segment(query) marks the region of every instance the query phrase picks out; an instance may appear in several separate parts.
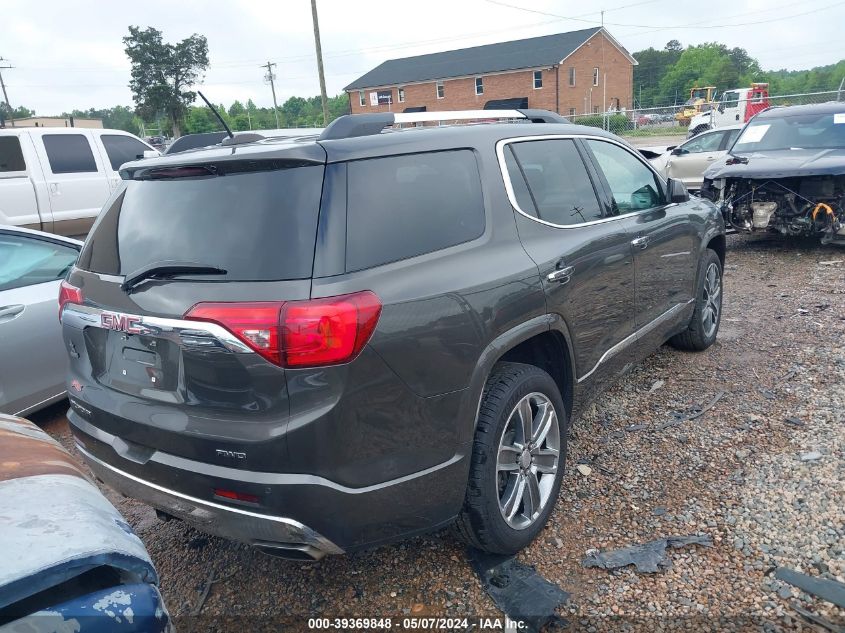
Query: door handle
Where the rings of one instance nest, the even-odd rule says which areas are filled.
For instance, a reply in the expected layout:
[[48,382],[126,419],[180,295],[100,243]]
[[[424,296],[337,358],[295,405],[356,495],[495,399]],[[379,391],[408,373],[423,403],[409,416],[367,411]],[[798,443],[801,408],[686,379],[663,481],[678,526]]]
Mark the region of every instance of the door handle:
[[641,236],[631,241],[632,245],[641,249],[646,249],[648,245],[649,241],[649,236]]
[[573,266],[569,266],[553,271],[547,275],[547,280],[550,282],[555,282],[559,283],[564,284],[570,281],[574,268]]
[[18,304],[14,305],[11,305],[0,307],[0,322],[3,322],[11,320],[17,316],[22,313],[25,308],[24,304]]
[[50,183],[49,187],[50,189],[50,193],[53,195],[59,195],[60,191],[59,190],[59,184],[54,182],[55,183]]

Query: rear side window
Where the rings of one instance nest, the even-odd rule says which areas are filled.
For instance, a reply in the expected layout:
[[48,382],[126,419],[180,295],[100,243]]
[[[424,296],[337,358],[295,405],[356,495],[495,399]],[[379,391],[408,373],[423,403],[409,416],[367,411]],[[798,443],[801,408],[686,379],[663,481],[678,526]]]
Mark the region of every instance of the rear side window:
[[[571,225],[594,221],[602,217],[602,211],[585,165],[573,141],[569,139],[552,139],[547,140],[519,142],[510,144],[526,182],[540,219],[558,225]],[[511,174],[512,185],[520,174]],[[523,203],[518,199],[521,209]]]
[[79,134],[44,134],[42,138],[50,165],[52,173],[56,174],[73,173],[96,172],[97,168],[90,144],[86,136]]
[[78,251],[70,245],[63,245],[50,241],[28,236],[0,233],[0,291],[9,290],[62,279],[77,259]]
[[26,167],[18,137],[14,136],[0,136],[0,173],[25,171]]
[[197,278],[206,281],[260,281],[310,278],[312,269],[324,165],[279,167],[277,162],[270,168],[257,163],[222,163],[218,166],[165,169],[167,175],[155,180],[128,180],[125,192],[100,217],[84,247],[79,264],[81,268],[101,273],[125,275],[154,264],[173,260],[215,266],[226,270],[227,274]]
[[439,250],[475,239],[484,232],[485,219],[479,172],[474,154],[469,150],[452,151],[398,156],[350,162],[348,166],[347,235],[346,267],[348,271],[359,270]]
[[731,147],[741,131],[741,129],[733,129],[727,131],[725,135],[725,140],[722,146],[723,149],[727,149],[731,148]]
[[100,138],[106,150],[111,166],[114,171],[118,171],[121,165],[127,162],[142,158],[144,152],[149,150],[150,148],[138,140],[128,136],[118,135],[101,135]]

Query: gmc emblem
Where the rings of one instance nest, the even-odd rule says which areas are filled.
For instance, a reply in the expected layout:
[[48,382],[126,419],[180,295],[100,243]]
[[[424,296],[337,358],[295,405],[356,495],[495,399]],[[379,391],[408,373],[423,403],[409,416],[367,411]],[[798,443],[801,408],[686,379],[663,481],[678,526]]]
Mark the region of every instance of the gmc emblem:
[[101,324],[103,328],[117,331],[121,331],[133,334],[137,334],[143,331],[141,324],[141,317],[111,312],[102,312],[100,316]]

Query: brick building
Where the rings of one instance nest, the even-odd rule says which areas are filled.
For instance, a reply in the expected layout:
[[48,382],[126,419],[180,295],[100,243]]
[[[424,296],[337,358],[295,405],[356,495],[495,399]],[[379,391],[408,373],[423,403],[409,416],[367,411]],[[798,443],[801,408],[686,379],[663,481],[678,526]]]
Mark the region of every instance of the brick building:
[[633,66],[638,62],[602,27],[386,61],[345,87],[353,113],[458,110],[503,107],[539,108],[555,111],[565,116],[614,109],[631,109],[633,96]]

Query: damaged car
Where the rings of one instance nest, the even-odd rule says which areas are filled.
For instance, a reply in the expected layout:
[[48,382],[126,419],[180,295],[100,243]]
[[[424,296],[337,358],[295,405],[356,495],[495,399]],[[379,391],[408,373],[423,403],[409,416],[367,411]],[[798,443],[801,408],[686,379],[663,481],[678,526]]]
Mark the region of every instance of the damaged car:
[[715,202],[722,211],[726,225],[742,232],[773,232],[790,236],[819,237],[823,243],[845,244],[845,102],[832,102],[770,109],[760,113],[747,125],[728,153],[705,172],[702,195]]
[[66,450],[46,433],[26,419],[0,413],[0,633],[173,633],[173,626],[159,590],[159,577],[141,540]]

